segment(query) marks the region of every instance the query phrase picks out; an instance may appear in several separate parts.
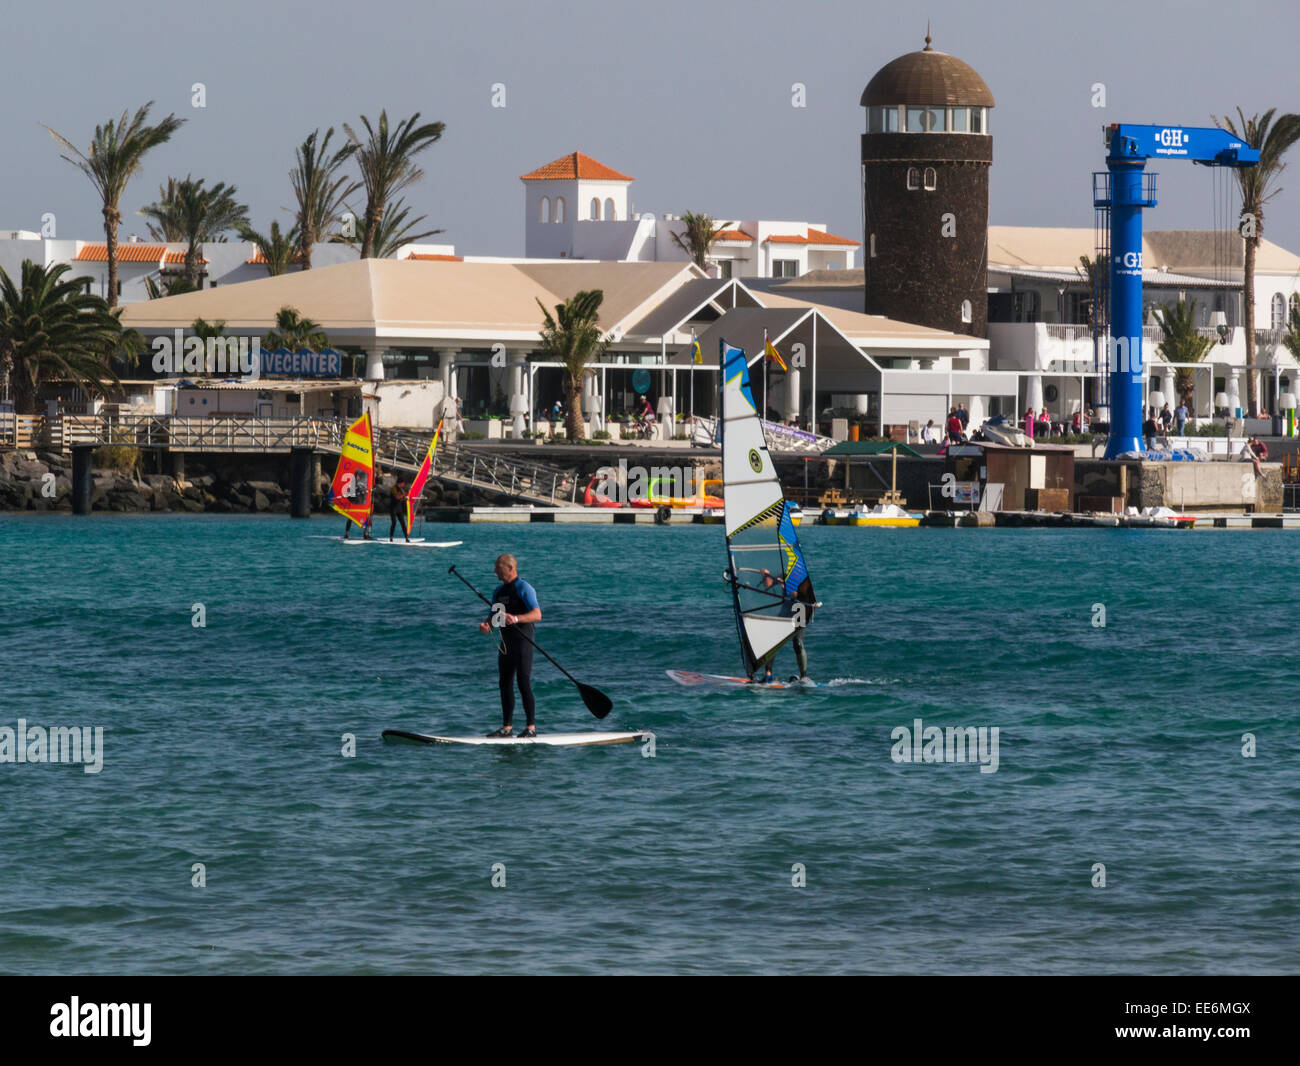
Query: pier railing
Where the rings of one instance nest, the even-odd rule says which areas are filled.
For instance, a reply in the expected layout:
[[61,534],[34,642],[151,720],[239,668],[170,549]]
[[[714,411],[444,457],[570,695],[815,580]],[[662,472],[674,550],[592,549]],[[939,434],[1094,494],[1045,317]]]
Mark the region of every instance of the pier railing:
[[[3,412],[0,416],[0,444],[1,448],[68,450],[75,446],[124,446],[186,452],[235,453],[278,453],[301,447],[338,455],[348,426],[344,421],[311,417],[261,418],[252,416],[202,417],[149,414],[65,415],[52,418]],[[545,506],[577,503],[577,474],[572,470],[540,462],[477,452],[470,447],[442,442],[436,454],[433,476],[459,486]],[[433,434],[381,429],[375,436],[376,458],[383,466],[413,472],[420,468]]]
[[[463,487],[543,505],[555,506],[577,503],[577,477],[574,471],[535,461],[479,452],[467,447],[441,442],[435,455],[432,475],[438,479]],[[378,430],[375,436],[375,456],[380,463],[409,472],[417,471],[424,459],[433,435],[396,430]]]

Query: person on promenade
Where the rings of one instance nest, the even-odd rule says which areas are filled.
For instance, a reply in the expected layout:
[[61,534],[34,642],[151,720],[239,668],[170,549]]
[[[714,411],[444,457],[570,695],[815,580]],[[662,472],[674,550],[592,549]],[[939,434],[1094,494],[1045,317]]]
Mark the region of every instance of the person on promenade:
[[1189,413],[1184,400],[1180,402],[1179,406],[1174,410],[1174,417],[1177,428],[1177,433],[1180,437],[1185,435],[1185,428],[1189,418]]
[[938,443],[937,438],[937,431],[933,419],[930,419],[922,429],[920,435],[921,443],[928,444]]
[[[784,610],[794,617],[797,608],[798,600],[784,590],[779,578],[765,567],[760,574],[760,586],[762,590],[781,597]],[[805,624],[796,627],[792,643],[799,671],[799,681],[808,681],[807,665],[808,659],[804,643]],[[761,683],[768,684],[773,682],[772,665],[772,656],[764,661],[764,676]]]
[[496,628],[499,641],[498,670],[503,722],[502,727],[487,736],[506,737],[513,735],[514,689],[517,684],[526,716],[526,727],[520,737],[536,737],[535,703],[531,682],[534,646],[531,642],[535,624],[543,618],[536,593],[530,584],[519,577],[516,558],[510,554],[502,554],[496,559],[495,572],[501,583],[492,596],[492,610],[488,618],[479,625],[480,632],[485,634]]
[[960,419],[957,415],[955,408],[950,409],[945,425],[946,438],[949,442],[954,443],[961,442],[963,438]]
[[1254,437],[1249,437],[1240,454],[1245,459],[1252,462],[1256,478],[1262,476],[1262,468],[1261,463],[1268,458],[1268,450],[1264,442]]
[[963,437],[967,436],[970,416],[968,411],[963,403],[959,403],[957,409],[957,415],[961,422]]
[[1146,450],[1152,450],[1155,446],[1156,438],[1159,433],[1159,427],[1157,422],[1155,408],[1152,406],[1148,408],[1147,417],[1143,424],[1142,431]]
[[1164,435],[1168,436],[1172,426],[1174,418],[1173,413],[1167,401],[1164,405],[1160,415],[1160,421],[1162,425]]
[[1035,417],[1033,409],[1029,407],[1024,416],[1024,434],[1032,440],[1035,435]]
[[1046,408],[1044,407],[1040,409],[1037,421],[1038,436],[1045,438],[1050,437],[1051,433],[1051,420]]
[[394,540],[395,527],[399,524],[403,531],[405,540],[409,543],[410,539],[406,516],[407,484],[405,478],[399,477],[396,481],[390,497],[390,543]]

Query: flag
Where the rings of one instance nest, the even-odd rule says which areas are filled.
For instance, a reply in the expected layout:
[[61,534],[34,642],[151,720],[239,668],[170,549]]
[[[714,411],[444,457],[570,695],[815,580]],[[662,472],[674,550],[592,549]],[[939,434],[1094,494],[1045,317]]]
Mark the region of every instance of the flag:
[[703,359],[701,348],[693,331],[691,342],[692,363],[702,365]]
[[785,362],[779,353],[767,338],[765,331],[764,347],[764,351],[766,359],[774,364],[783,372],[788,372],[788,368]]

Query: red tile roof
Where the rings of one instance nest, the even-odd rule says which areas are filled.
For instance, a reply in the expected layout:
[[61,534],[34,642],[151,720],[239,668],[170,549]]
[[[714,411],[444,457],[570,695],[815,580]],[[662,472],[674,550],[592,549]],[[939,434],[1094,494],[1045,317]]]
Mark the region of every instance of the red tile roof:
[[631,182],[636,179],[619,172],[580,152],[572,152],[520,177],[524,181],[589,179],[594,180],[623,181]]
[[[186,256],[186,253],[180,252],[169,251],[165,253],[164,264],[175,264],[184,265]],[[198,263],[202,265],[206,265],[210,262],[201,256],[198,258]]]
[[741,230],[731,229],[724,229],[718,233],[715,239],[721,241],[733,241],[752,242],[755,238]]
[[806,235],[773,235],[766,238],[764,242],[816,245],[848,245],[857,246],[861,242],[809,228]]
[[420,253],[412,253],[403,258],[405,260],[431,261],[450,262],[464,262],[463,256],[442,254]]
[[[166,245],[158,243],[122,242],[117,245],[117,262],[147,262],[158,263],[167,251]],[[108,262],[107,243],[88,243],[83,245],[75,257],[73,261]]]
[[[245,260],[245,265],[267,265],[267,260],[260,250],[256,250],[252,256]],[[300,263],[302,260],[302,253],[298,252],[293,256],[292,263]]]

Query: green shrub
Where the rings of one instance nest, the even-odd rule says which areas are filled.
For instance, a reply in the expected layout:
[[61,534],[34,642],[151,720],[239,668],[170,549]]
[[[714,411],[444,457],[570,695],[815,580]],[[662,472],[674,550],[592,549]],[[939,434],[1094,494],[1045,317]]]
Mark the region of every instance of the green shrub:
[[92,465],[96,467],[112,470],[124,474],[128,474],[135,469],[140,460],[140,449],[134,446],[114,445],[109,445],[98,448],[94,451]]
[[486,436],[483,432],[477,431],[464,431],[459,436],[459,440],[483,440]]

